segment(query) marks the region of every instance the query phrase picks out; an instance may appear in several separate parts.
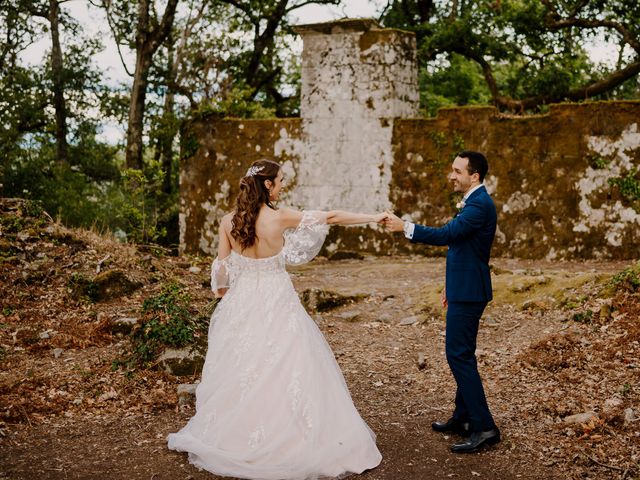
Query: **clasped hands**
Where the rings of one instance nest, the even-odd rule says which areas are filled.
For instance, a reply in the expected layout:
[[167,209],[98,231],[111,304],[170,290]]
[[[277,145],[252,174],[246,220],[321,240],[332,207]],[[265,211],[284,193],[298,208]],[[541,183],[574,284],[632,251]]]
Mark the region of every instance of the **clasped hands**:
[[392,211],[388,210],[379,214],[375,215],[376,221],[378,224],[384,226],[388,231],[393,232],[402,232],[404,227],[404,221],[393,213]]

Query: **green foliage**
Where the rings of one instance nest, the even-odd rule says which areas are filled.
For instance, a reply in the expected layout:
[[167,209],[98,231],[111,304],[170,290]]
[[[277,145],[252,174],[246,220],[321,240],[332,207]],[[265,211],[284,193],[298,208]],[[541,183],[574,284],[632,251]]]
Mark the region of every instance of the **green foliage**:
[[597,169],[603,169],[607,167],[610,162],[611,161],[599,155],[595,154],[589,156],[590,163],[592,168]]
[[67,224],[75,226],[91,226],[105,209],[104,205],[99,203],[98,199],[104,195],[102,187],[82,171],[81,167],[56,163],[53,158],[53,145],[44,143],[31,149],[25,150],[11,165],[6,171],[3,179],[6,195],[12,197],[18,197],[40,201],[44,209],[51,214],[58,217]]
[[38,218],[43,215],[44,211],[41,201],[32,201],[26,200],[23,205],[23,212],[27,217]]
[[[500,103],[503,99],[529,100],[533,110],[540,110],[545,103],[562,101],[571,92],[623,72],[624,68],[634,61],[634,44],[640,36],[640,11],[636,2],[589,0],[574,2],[519,0],[452,2],[428,2],[420,0],[392,0],[385,7],[381,20],[385,26],[401,28],[415,32],[417,38],[421,102],[421,106],[432,115],[441,106],[497,103],[505,109],[508,102]],[[606,40],[619,45],[620,53],[625,48],[633,53],[620,54],[616,64],[596,64],[589,58],[587,47],[597,39],[597,35],[603,35]],[[600,94],[600,98],[639,98],[640,86],[637,75]],[[599,30],[587,25],[591,22],[600,22],[605,18],[611,24]],[[571,21],[576,17],[586,25]],[[620,39],[621,30],[627,34]]]
[[573,296],[569,295],[565,297],[560,300],[560,308],[575,309],[579,308],[583,306],[587,300],[587,297],[583,295]]
[[6,234],[15,234],[23,230],[25,225],[24,219],[18,216],[2,216],[0,219],[0,224],[3,228],[3,232]]
[[626,268],[614,276],[609,283],[609,286],[616,291],[620,291],[621,290],[633,293],[640,290],[640,262],[637,263]]
[[94,303],[98,300],[98,286],[91,280],[79,273],[75,272],[70,276],[66,286],[70,289],[71,297],[77,300]]
[[200,147],[200,143],[196,134],[188,128],[188,123],[187,126],[182,129],[181,140],[181,152],[182,158],[189,158],[194,155],[195,155]]
[[[70,165],[56,163],[53,158],[53,144],[41,144],[32,151],[26,150],[5,172],[3,180],[6,196],[30,199],[53,216],[58,217],[64,224],[88,228],[95,227],[101,230],[121,231],[131,242],[166,242],[168,229],[173,221],[177,226],[177,204],[176,193],[168,196],[162,193],[163,172],[159,162],[149,160],[144,171],[126,169],[120,172],[117,148],[88,141],[71,147],[72,159],[83,153],[82,160]],[[16,224],[4,226],[12,231],[20,231],[23,227],[20,217],[9,219]]]
[[573,315],[573,320],[579,323],[587,324],[591,324],[592,323],[593,311],[591,310],[587,310],[582,312],[578,312]]
[[215,100],[210,104],[205,104],[201,105],[199,113],[212,113],[226,117],[251,118],[271,118],[275,116],[275,109],[272,107],[266,107],[261,103],[253,99],[253,89],[244,85],[236,85],[222,97]]
[[447,147],[447,138],[445,132],[439,131],[433,131],[428,134],[430,139],[431,139],[438,150],[439,151]]
[[419,78],[421,106],[430,116],[434,116],[439,108],[456,105],[490,104],[490,94],[479,66],[473,62],[460,55],[453,53],[451,54],[442,54],[426,68],[421,68]]
[[10,214],[0,215],[0,223],[3,233],[12,239],[18,233],[29,228],[39,228],[46,224],[48,220],[44,214],[42,206],[40,202],[26,200],[28,201],[20,201],[15,211]]
[[635,204],[635,203],[640,202],[640,171],[638,167],[634,167],[625,175],[621,177],[612,178],[608,180],[610,185],[617,188],[622,196],[627,200]]
[[156,241],[163,235],[164,231],[158,227],[158,202],[155,194],[159,192],[163,176],[160,166],[155,162],[149,162],[149,167],[144,171],[132,169],[126,169],[122,171],[121,187],[110,200],[116,217],[112,219],[111,227],[116,225],[129,234],[128,238],[136,243]]
[[141,310],[144,315],[143,321],[132,333],[131,339],[133,347],[130,357],[118,363],[133,367],[134,365],[149,366],[164,346],[179,348],[192,344],[197,336],[206,334],[207,325],[206,318],[198,314],[190,305],[190,296],[183,291],[183,287],[176,283],[170,283],[164,287],[160,293],[144,300]]
[[464,138],[456,131],[454,131],[453,134],[452,144],[454,151],[454,155],[458,155],[456,154],[463,150],[464,150],[465,146]]

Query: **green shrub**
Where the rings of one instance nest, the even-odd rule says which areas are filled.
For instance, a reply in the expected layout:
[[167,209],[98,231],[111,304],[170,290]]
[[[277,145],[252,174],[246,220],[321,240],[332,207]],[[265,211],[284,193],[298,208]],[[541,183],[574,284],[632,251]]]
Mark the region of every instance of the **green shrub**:
[[592,322],[593,312],[594,311],[589,310],[585,310],[587,311],[575,313],[573,316],[573,320],[579,323],[589,324]]
[[[39,216],[44,210],[67,226],[89,228],[94,227],[99,230],[122,231],[128,240],[138,243],[158,242],[166,244],[167,230],[172,232],[171,242],[177,242],[177,189],[169,196],[162,191],[163,174],[160,162],[145,157],[145,170],[125,169],[119,172],[121,160],[117,155],[114,147],[97,146],[95,151],[83,151],[78,147],[73,148],[74,157],[69,164],[60,164],[53,160],[52,147],[46,143],[33,150],[26,149],[14,158],[9,166],[0,172],[0,181],[4,196],[29,199],[26,215]],[[24,221],[14,217],[11,225],[3,225],[5,231],[14,233],[24,228]]]
[[99,291],[98,286],[91,280],[79,273],[75,272],[70,276],[67,285],[70,289],[71,297],[77,300],[85,301],[93,303],[97,302]]
[[157,295],[145,299],[141,308],[143,319],[139,326],[134,329],[131,337],[133,348],[131,355],[125,360],[120,363],[130,366],[136,365],[149,366],[164,347],[180,348],[192,344],[198,336],[205,334],[208,326],[207,317],[196,311],[190,304],[190,296],[183,291],[183,287],[176,283],[170,283]]
[[613,290],[618,291],[621,289],[632,293],[638,291],[640,288],[640,261],[634,265],[628,267],[614,276],[609,283],[609,285]]

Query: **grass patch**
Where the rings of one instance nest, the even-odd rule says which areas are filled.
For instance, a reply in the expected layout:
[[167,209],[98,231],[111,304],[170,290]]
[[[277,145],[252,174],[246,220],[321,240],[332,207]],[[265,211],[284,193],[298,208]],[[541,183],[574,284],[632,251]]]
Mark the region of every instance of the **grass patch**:
[[[530,309],[546,310],[557,307],[572,309],[582,307],[588,298],[579,292],[580,288],[591,282],[600,283],[606,283],[612,275],[597,273],[582,273],[548,272],[543,274],[539,271],[527,272],[514,272],[498,269],[498,273],[492,273],[493,299],[491,305],[495,306],[508,305],[514,305],[523,310]],[[431,283],[421,288],[421,295],[424,300],[421,306],[422,310],[431,312],[442,311],[440,297],[444,285]]]

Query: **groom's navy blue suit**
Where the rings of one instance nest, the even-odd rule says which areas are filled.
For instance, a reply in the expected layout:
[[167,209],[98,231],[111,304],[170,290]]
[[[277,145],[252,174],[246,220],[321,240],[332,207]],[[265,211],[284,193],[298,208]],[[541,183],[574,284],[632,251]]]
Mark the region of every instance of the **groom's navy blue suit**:
[[490,251],[495,236],[497,219],[495,206],[485,187],[481,186],[470,194],[463,208],[452,220],[442,227],[438,228],[415,225],[412,242],[449,247],[446,264],[446,296],[448,304],[446,331],[446,354],[448,362],[457,384],[457,389],[453,419],[470,423],[471,431],[484,431],[496,428],[488,407],[482,383],[478,372],[475,354],[479,320],[487,304],[492,298],[492,290],[489,266]]

